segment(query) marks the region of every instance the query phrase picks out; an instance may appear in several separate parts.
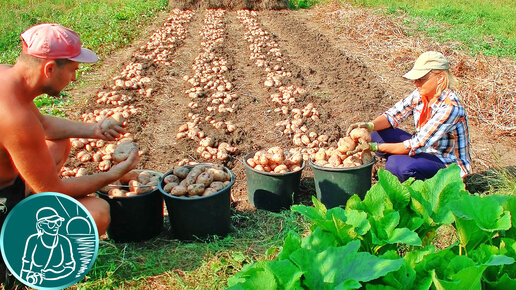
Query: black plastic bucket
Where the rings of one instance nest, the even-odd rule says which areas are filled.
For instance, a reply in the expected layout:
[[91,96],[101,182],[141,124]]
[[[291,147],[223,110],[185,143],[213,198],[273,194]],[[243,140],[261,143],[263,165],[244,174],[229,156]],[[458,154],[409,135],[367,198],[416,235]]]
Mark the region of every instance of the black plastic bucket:
[[304,160],[299,171],[289,172],[282,174],[277,174],[259,171],[252,168],[245,162],[255,153],[253,152],[246,155],[243,160],[246,172],[248,200],[255,207],[259,209],[264,209],[269,211],[278,212],[283,209],[289,209],[293,202],[294,194],[298,192],[302,171],[305,166]]
[[315,164],[310,160],[309,162],[314,172],[314,180],[317,197],[317,199],[329,209],[335,207],[345,205],[347,201],[353,194],[357,194],[362,200],[366,193],[371,188],[372,168],[375,162],[375,158],[371,162],[357,167],[337,168],[322,167]]
[[171,232],[174,237],[183,240],[203,239],[213,235],[224,236],[230,231],[230,190],[235,181],[235,176],[232,171],[225,167],[225,171],[230,173],[231,180],[229,185],[217,192],[206,196],[197,196],[191,197],[175,196],[163,190],[163,178],[173,173],[173,170],[164,174],[160,180],[158,187],[165,201],[171,226]]
[[110,205],[111,221],[107,231],[109,238],[117,242],[138,242],[150,239],[155,237],[161,233],[163,226],[163,199],[158,187],[150,192],[129,197],[114,197],[102,192],[97,191],[98,196],[107,201]]

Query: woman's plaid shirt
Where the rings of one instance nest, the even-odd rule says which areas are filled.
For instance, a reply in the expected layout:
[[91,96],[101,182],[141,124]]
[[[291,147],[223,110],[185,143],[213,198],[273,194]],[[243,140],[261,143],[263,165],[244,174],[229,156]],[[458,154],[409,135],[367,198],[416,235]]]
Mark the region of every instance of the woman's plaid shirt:
[[448,89],[444,90],[436,101],[430,104],[431,110],[431,116],[427,123],[420,128],[417,127],[423,105],[420,95],[416,88],[409,96],[395,104],[395,105],[384,113],[391,125],[395,128],[410,115],[414,115],[414,124],[416,128],[416,132],[411,139],[404,141],[405,148],[410,148],[409,157],[422,152],[435,155],[445,164],[457,163],[461,169],[461,176],[471,173],[470,142],[468,128],[468,121],[465,109],[461,104],[457,96],[452,90]]

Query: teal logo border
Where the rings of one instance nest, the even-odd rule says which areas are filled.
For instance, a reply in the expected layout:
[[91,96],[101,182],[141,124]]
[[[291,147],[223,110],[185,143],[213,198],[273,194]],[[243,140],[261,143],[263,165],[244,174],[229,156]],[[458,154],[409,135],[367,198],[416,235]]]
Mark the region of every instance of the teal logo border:
[[[50,289],[61,289],[69,287],[80,281],[89,271],[97,258],[99,246],[99,238],[97,228],[94,219],[86,208],[78,201],[71,197],[64,194],[53,192],[44,192],[32,195],[24,199],[13,208],[6,218],[0,233],[0,248],[2,256],[7,267],[16,278],[27,286],[37,289],[45,290]],[[9,226],[9,222],[15,217],[24,216],[28,215],[23,213],[24,205],[27,206],[34,201],[34,199],[42,198],[46,199],[49,197],[55,197],[59,202],[59,198],[62,198],[72,202],[77,206],[82,209],[83,213],[86,214],[87,218],[92,225],[92,231],[95,237],[94,252],[89,263],[87,264],[87,268],[80,276],[75,278],[72,281],[68,280],[74,276],[61,278],[66,280],[63,285],[59,285],[48,287],[41,286],[32,284],[21,278],[17,270],[13,269],[10,262],[5,253],[5,235],[6,230]],[[34,233],[35,228],[30,228],[25,231]],[[79,266],[77,262],[73,274],[74,274]],[[40,208],[44,208],[46,206],[43,201]],[[36,219],[33,215],[28,217],[28,219]],[[82,259],[77,257],[76,262]],[[20,261],[22,258],[20,255]]]

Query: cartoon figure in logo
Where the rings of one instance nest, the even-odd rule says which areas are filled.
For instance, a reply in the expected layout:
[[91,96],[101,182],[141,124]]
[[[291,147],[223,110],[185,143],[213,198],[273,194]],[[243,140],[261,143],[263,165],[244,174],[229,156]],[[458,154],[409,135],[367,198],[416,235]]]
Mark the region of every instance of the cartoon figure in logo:
[[37,221],[36,223],[37,233],[30,236],[27,240],[23,257],[23,263],[20,276],[24,278],[27,282],[34,284],[40,284],[46,280],[57,280],[69,275],[75,270],[76,264],[73,255],[72,246],[70,240],[65,236],[58,233],[64,219],[52,208],[48,207],[43,207],[37,211],[36,216]]

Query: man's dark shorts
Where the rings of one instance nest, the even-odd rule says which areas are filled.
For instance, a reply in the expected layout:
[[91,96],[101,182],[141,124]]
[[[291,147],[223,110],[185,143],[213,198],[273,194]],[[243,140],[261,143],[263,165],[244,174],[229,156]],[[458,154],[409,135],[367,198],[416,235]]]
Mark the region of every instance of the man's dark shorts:
[[[19,177],[17,177],[14,183],[7,187],[0,189],[0,230],[8,214],[16,204],[17,204],[24,198],[25,194],[25,184],[23,180]],[[7,271],[5,264],[2,258],[0,256],[0,283],[4,284],[4,289],[11,289],[15,282],[15,278]]]

